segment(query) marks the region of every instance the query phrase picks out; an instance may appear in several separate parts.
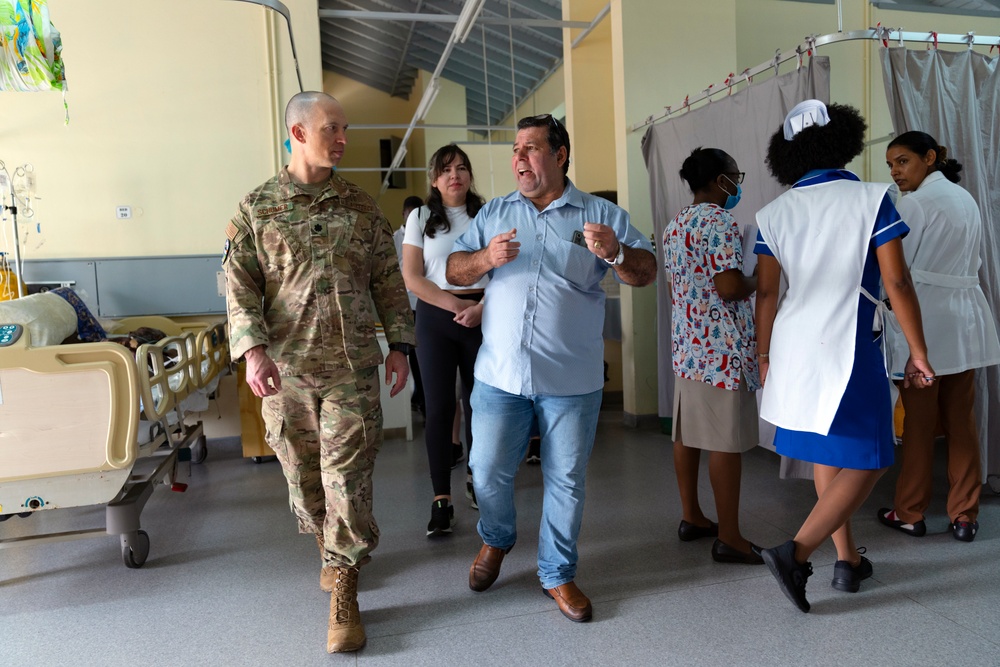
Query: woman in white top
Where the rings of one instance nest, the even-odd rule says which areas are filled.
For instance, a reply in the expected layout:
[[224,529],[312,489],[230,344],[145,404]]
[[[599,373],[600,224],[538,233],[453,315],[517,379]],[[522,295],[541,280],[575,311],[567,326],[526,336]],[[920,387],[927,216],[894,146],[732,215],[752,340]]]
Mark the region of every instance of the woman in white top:
[[468,448],[472,447],[470,394],[472,390],[474,366],[481,342],[482,299],[488,278],[470,286],[457,287],[448,283],[445,274],[447,262],[455,240],[465,232],[484,201],[473,189],[473,175],[468,155],[457,146],[448,144],[434,153],[429,164],[430,191],[426,205],[410,213],[403,241],[403,274],[407,289],[417,296],[416,317],[417,354],[421,372],[426,410],[425,437],[434,496],[427,536],[439,536],[451,533],[454,522],[454,508],[451,503],[451,470],[455,461],[452,442],[452,429],[456,400],[456,371],[461,379]]
[[[879,509],[878,518],[884,524],[918,538],[926,533],[924,515],[931,498],[934,441],[939,421],[948,442],[948,471],[949,487],[947,507],[953,537],[961,541],[972,541],[977,533],[981,475],[980,446],[974,414],[974,369],[1000,363],[1000,347],[994,320],[979,283],[978,272],[981,262],[982,223],[979,208],[971,195],[958,185],[961,163],[947,157],[947,150],[925,132],[907,132],[892,140],[885,155],[891,176],[904,195],[895,207],[911,229],[902,247],[915,285],[924,321],[929,356],[939,381],[925,391],[899,388],[905,412],[901,464],[893,507]],[[891,335],[894,380],[902,377],[901,364],[909,352],[903,336]]]

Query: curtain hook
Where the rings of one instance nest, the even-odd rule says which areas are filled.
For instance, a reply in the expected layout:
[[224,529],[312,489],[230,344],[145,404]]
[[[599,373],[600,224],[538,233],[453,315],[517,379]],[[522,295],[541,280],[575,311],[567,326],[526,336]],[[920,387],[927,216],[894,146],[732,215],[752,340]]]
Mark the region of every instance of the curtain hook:
[[775,50],[775,54],[772,65],[774,70],[774,75],[778,77],[779,64],[781,55],[780,48]]
[[886,29],[882,28],[881,22],[878,22],[874,30],[875,36],[876,39],[880,39],[884,48],[888,48],[888,35]]
[[904,46],[903,30],[902,26],[898,28],[898,44],[899,48],[903,48]]
[[968,41],[968,49],[972,51],[975,41],[975,35],[974,31],[969,31],[966,36]]

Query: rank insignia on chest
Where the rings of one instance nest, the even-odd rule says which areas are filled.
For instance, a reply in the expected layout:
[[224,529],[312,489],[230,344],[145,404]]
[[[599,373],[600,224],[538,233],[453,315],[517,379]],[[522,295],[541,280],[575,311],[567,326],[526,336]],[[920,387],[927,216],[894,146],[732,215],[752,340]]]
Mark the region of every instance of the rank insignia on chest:
[[263,217],[267,217],[292,210],[295,206],[290,202],[277,205],[262,206],[255,209],[254,212],[255,217],[259,218]]

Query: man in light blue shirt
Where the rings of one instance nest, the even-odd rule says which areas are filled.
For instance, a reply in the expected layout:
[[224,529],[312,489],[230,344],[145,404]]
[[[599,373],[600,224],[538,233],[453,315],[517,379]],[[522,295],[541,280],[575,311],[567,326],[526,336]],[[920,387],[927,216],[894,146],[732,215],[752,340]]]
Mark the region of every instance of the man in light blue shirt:
[[574,583],[577,561],[577,540],[582,520],[586,468],[593,445],[603,389],[603,324],[605,295],[599,281],[612,268],[620,281],[633,286],[649,285],[656,277],[655,257],[650,242],[629,223],[628,213],[609,202],[577,190],[566,176],[571,145],[565,127],[550,115],[528,117],[519,121],[512,161],[518,191],[487,203],[456,243],[448,262],[447,280],[454,285],[470,285],[489,273],[482,324],[483,342],[476,362],[472,404],[473,447],[470,463],[480,514],[478,529],[484,543],[470,570],[469,585],[474,591],[485,591],[497,579],[503,558],[516,541],[513,477],[525,453],[532,421],[537,418],[541,436],[544,491],[538,555],[538,574],[544,591],[572,621],[588,621],[592,615],[591,603]]

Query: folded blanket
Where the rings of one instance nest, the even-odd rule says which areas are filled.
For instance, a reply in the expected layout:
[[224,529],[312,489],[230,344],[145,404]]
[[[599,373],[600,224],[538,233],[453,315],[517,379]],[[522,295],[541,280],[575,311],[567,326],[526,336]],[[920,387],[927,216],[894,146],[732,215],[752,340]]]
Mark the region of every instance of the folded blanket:
[[22,324],[30,335],[30,344],[34,347],[57,345],[76,332],[78,320],[76,312],[64,299],[50,292],[26,296],[12,301],[0,301],[0,324]]

